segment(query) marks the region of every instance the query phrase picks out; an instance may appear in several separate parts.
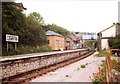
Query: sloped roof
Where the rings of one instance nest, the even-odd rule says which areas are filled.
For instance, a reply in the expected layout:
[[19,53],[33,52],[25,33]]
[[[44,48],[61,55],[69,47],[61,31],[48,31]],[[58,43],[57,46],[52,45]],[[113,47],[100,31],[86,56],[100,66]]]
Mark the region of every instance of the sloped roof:
[[69,38],[74,41],[77,41],[77,38],[75,34],[74,33],[70,33],[66,36]]
[[53,31],[49,30],[46,32],[47,37],[48,36],[53,35],[62,37],[62,35]]
[[26,10],[28,9],[24,7],[22,3],[16,3],[18,7],[22,8],[22,9]]
[[111,28],[112,27],[117,26],[115,25],[117,24],[113,23],[114,24],[109,27],[99,32],[100,33],[105,31]]

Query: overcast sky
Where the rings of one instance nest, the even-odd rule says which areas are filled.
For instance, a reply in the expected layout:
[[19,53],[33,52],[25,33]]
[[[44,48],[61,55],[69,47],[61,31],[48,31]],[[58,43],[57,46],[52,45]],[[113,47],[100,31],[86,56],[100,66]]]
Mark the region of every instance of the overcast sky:
[[16,0],[16,2],[22,2],[24,6],[25,7],[27,8],[26,12],[27,16],[30,12],[36,12],[40,13],[43,18],[44,18],[45,24],[53,24],[51,23],[57,24],[57,25],[67,29],[70,31],[83,32],[99,32],[104,29],[110,26],[115,22],[115,23],[118,22],[118,1],[120,0],[96,0],[98,1],[92,0],[58,0]]

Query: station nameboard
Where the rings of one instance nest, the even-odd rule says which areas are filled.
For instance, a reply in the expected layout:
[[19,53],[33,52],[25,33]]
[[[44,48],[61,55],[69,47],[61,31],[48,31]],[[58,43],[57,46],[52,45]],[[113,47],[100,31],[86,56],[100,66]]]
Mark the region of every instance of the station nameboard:
[[11,42],[18,42],[19,39],[17,35],[14,35],[6,34],[6,41]]

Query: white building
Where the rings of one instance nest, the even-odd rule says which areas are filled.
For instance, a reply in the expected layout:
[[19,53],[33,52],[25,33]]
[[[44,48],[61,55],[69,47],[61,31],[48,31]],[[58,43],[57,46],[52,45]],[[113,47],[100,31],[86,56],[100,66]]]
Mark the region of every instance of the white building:
[[113,25],[109,27],[98,33],[98,37],[99,35],[98,40],[99,50],[101,50],[109,48],[108,41],[109,38],[114,37],[118,34],[120,34],[120,23],[115,23],[117,24],[113,23]]

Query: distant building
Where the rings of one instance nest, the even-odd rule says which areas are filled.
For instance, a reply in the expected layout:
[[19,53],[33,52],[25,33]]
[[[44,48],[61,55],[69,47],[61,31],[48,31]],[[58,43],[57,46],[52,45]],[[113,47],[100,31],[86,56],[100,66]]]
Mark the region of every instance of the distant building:
[[65,40],[64,36],[61,35],[53,31],[49,30],[46,32],[46,33],[48,41],[49,46],[53,49],[51,50],[56,50],[65,49]]
[[108,41],[108,39],[112,38],[110,37],[114,37],[119,34],[120,34],[120,23],[115,23],[117,24],[113,23],[113,25],[109,27],[98,33],[98,42],[99,50],[101,50],[109,48]]
[[95,33],[83,32],[75,32],[76,36],[77,35],[83,36],[81,37],[85,40],[90,39],[97,39],[97,34]]
[[74,49],[82,48],[82,45],[83,41],[82,36],[77,36],[73,33],[69,33],[66,37],[66,48],[67,50]]

